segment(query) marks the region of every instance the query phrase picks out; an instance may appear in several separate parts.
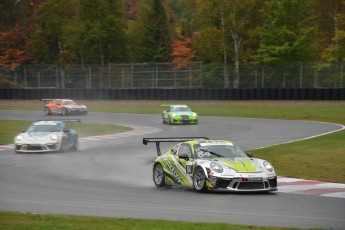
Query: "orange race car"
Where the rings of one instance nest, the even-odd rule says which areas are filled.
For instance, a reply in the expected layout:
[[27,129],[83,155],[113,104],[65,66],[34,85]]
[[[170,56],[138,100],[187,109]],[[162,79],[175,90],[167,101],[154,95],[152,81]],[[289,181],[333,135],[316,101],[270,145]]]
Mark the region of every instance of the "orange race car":
[[40,100],[45,102],[44,109],[44,113],[45,115],[58,114],[64,115],[64,116],[73,114],[77,114],[86,115],[88,112],[87,107],[84,105],[79,104],[74,101],[70,99],[42,99]]

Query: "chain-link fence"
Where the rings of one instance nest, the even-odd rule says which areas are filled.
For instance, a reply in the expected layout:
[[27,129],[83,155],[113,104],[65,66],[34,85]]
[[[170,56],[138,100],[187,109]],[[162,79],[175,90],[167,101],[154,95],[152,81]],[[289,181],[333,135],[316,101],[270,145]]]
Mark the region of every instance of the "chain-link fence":
[[237,70],[233,65],[227,65],[203,64],[199,62],[192,62],[188,63],[172,63],[140,64],[136,63],[128,64],[90,65],[85,66],[79,65],[26,65],[15,71],[4,68],[0,69],[0,88],[83,88],[88,89],[95,88],[99,89],[106,88],[110,89],[125,88],[250,88],[344,88],[344,63],[319,63],[312,65],[308,64],[282,65],[260,65],[241,64]]

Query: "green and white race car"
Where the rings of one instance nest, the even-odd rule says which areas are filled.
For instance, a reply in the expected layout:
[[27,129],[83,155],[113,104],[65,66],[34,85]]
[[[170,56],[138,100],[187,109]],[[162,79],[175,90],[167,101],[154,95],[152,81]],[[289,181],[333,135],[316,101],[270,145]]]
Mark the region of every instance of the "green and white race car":
[[[146,145],[151,142],[155,142],[158,156],[153,165],[153,181],[158,188],[168,188],[176,185],[185,187],[192,188],[198,192],[204,192],[210,190],[218,190],[240,192],[268,192],[277,190],[277,176],[271,164],[265,160],[253,158],[251,154],[243,151],[231,141],[219,140],[210,140],[205,137],[188,137],[186,138],[143,138],[143,144]],[[161,142],[181,142],[174,146],[164,154],[161,154],[160,145]]]
[[197,124],[198,122],[198,117],[197,113],[193,112],[188,105],[184,105],[180,104],[182,105],[160,105],[166,107],[167,107],[167,109],[163,111],[162,116],[163,121],[161,122],[164,124]]

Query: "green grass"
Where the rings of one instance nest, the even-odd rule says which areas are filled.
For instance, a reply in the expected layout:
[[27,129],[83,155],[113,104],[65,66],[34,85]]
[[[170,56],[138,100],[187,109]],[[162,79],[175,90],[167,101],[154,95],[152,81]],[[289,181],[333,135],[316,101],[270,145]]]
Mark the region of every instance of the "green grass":
[[[132,130],[132,128],[114,125],[104,124],[94,124],[78,123],[74,123],[72,128],[76,130],[80,137],[95,135],[113,134],[114,133],[123,132]],[[0,144],[6,144],[13,143],[15,136],[27,128],[32,121],[5,120],[0,120],[0,127],[2,127],[0,131]]]
[[0,229],[13,230],[31,229],[48,230],[54,229],[73,230],[77,229],[80,230],[103,230],[107,229],[126,230],[136,229],[145,230],[162,230],[160,229],[169,230],[205,230],[209,229],[216,230],[245,230],[249,229],[254,230],[273,230],[296,229],[294,228],[266,227],[247,226],[213,223],[196,223],[176,221],[156,220],[133,219],[129,218],[115,218],[95,217],[79,216],[40,214],[21,213],[9,212],[0,212]]

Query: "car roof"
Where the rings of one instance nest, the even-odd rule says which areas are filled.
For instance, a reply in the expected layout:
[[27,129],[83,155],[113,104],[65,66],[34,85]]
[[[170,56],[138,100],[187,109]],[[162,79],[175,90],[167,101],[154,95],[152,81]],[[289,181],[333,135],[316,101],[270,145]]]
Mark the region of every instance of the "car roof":
[[36,121],[31,124],[33,125],[54,125],[63,126],[66,124],[62,121]]
[[225,145],[229,145],[233,146],[235,144],[231,141],[227,140],[203,140],[197,141],[193,140],[191,141],[187,141],[182,143],[187,143],[191,145],[199,144],[203,146],[208,146]]
[[188,107],[188,105],[182,104],[177,104],[173,105],[169,105],[172,107]]

